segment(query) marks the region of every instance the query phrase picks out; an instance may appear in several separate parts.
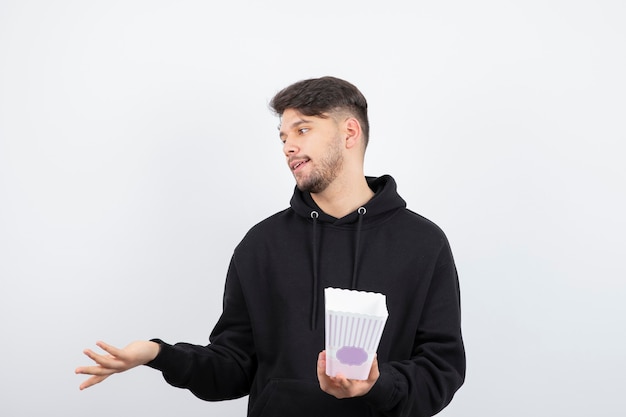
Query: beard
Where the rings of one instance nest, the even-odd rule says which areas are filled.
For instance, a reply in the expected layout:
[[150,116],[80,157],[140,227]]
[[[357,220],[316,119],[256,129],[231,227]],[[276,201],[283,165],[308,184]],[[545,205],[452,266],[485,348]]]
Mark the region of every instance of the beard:
[[299,179],[296,177],[297,186],[300,191],[314,193],[319,193],[325,190],[337,177],[343,165],[343,156],[341,150],[341,142],[337,141],[335,146],[329,149],[316,163],[315,169],[307,176]]

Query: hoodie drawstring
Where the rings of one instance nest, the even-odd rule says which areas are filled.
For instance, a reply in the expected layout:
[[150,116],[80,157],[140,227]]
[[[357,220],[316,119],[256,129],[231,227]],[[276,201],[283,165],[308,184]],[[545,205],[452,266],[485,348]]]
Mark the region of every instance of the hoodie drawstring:
[[360,238],[362,223],[364,216],[367,211],[365,207],[360,207],[357,212],[358,214],[358,218],[356,238],[355,251],[354,258],[353,273],[351,285],[351,289],[356,289],[357,285],[357,280],[358,264],[360,252],[359,253]]
[[[310,216],[313,222],[312,244],[313,262],[312,305],[311,314],[311,330],[315,330],[317,326],[318,301],[320,290],[320,286],[318,272],[318,250],[317,233],[319,212],[315,211],[311,211]],[[367,211],[365,207],[360,207],[357,211],[358,217],[353,267],[353,274],[350,289],[357,289],[358,273],[360,241],[363,218]]]
[[320,214],[316,211],[312,211],[310,215],[313,221],[313,236],[312,240],[313,250],[313,284],[312,291],[313,295],[312,300],[311,327],[313,331],[316,327],[317,318],[318,298],[319,289],[318,268],[317,251],[318,253],[317,241],[316,236],[317,224],[317,220]]

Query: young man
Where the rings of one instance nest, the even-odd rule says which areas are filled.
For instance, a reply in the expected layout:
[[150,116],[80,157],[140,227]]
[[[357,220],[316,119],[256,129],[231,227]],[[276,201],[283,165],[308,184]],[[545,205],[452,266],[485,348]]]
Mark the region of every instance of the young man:
[[[432,416],[446,406],[465,379],[465,357],[460,325],[460,305],[458,279],[450,247],[444,233],[430,221],[407,209],[391,176],[364,177],[363,166],[369,131],[366,100],[356,87],[346,81],[331,77],[300,81],[277,93],[270,105],[281,118],[280,131],[286,162],[297,183],[289,208],[274,215],[253,227],[234,251],[226,279],[223,312],[210,337],[208,347],[181,343],[171,345],[159,340],[133,342],[124,349],[97,343],[108,355],[84,351],[97,365],[78,368],[75,372],[92,376],[81,385],[81,390],[98,383],[110,375],[144,364],[159,370],[170,385],[186,388],[204,400],[224,400],[249,395],[248,416]],[[389,313],[375,361],[366,380],[350,380],[340,375],[331,378],[325,373],[323,288],[346,288],[385,294]]]

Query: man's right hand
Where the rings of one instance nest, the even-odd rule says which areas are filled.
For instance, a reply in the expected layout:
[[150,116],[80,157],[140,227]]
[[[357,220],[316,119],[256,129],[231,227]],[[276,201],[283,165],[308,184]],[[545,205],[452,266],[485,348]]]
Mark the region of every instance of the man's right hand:
[[101,382],[113,374],[124,372],[137,366],[146,364],[154,359],[158,355],[160,348],[159,344],[149,341],[136,341],[121,349],[115,347],[102,342],[95,343],[97,346],[104,350],[108,354],[98,354],[89,349],[84,350],[84,354],[93,360],[98,365],[79,367],[75,370],[75,374],[80,374],[91,375],[91,377],[82,383],[79,388],[82,390]]

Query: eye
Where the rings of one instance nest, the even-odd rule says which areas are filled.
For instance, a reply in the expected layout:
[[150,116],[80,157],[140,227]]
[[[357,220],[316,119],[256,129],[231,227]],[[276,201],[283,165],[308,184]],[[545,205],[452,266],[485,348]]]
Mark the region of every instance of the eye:
[[298,132],[301,136],[302,135],[306,133],[311,129],[308,128],[300,128],[299,130],[298,128]]

